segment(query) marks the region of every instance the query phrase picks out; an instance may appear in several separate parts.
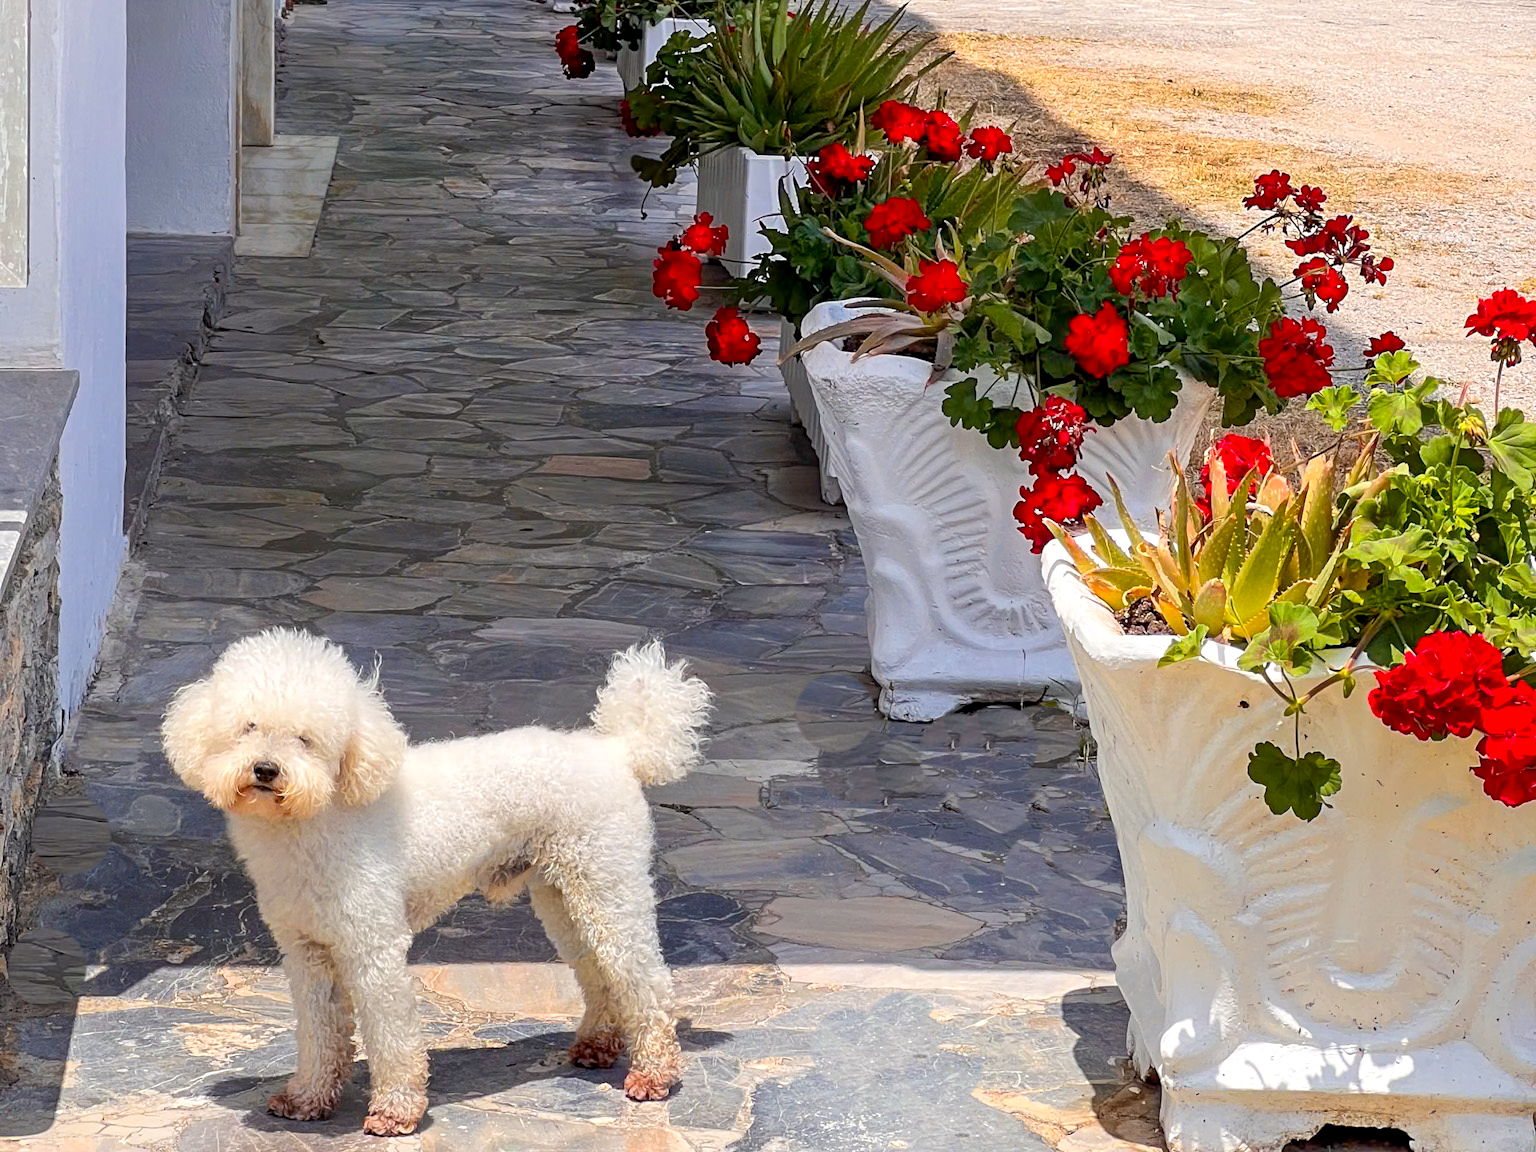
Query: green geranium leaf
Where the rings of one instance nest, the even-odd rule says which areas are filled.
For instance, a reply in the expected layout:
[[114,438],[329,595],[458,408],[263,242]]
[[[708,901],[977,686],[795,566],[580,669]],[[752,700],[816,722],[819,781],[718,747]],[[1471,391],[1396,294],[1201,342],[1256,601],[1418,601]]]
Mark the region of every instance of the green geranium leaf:
[[1199,656],[1202,644],[1208,633],[1207,625],[1200,624],[1187,634],[1172,641],[1158,663],[1160,668]]
[[1270,663],[1279,665],[1288,673],[1300,675],[1310,670],[1313,657],[1311,648],[1319,638],[1320,624],[1316,613],[1304,604],[1277,602],[1269,606],[1270,626],[1254,636],[1238,661],[1240,668],[1251,672]]
[[1523,492],[1531,492],[1536,481],[1536,426],[1521,419],[1507,420],[1501,415],[1496,430],[1487,442],[1488,451],[1496,468],[1507,476]]
[[1262,742],[1250,753],[1248,771],[1249,778],[1264,788],[1264,801],[1274,815],[1281,815],[1290,810],[1303,821],[1311,821],[1320,814],[1326,797],[1336,794],[1341,788],[1341,767],[1338,761],[1326,757],[1319,751],[1308,752],[1298,759],[1290,756],[1272,742]]
[[1366,386],[1370,388],[1391,388],[1410,377],[1420,366],[1408,350],[1399,350],[1393,352],[1381,354],[1374,360],[1365,380]]
[[1318,412],[1325,423],[1335,432],[1341,432],[1349,424],[1349,410],[1361,401],[1360,393],[1351,385],[1346,384],[1323,389],[1308,400],[1306,407],[1310,410]]
[[1409,390],[1401,392],[1392,392],[1379,389],[1373,391],[1368,401],[1368,414],[1374,428],[1385,435],[1416,436],[1423,426],[1422,406],[1419,399]]

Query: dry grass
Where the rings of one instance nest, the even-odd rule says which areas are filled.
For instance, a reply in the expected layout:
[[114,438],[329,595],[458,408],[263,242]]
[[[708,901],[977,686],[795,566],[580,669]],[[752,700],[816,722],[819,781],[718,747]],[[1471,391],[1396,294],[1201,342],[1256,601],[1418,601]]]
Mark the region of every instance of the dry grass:
[[976,104],[987,117],[1016,124],[1024,154],[1043,161],[1082,144],[1095,143],[1113,151],[1133,185],[1119,189],[1122,202],[1139,215],[1151,206],[1145,193],[1194,211],[1216,205],[1231,211],[1251,189],[1254,173],[1280,167],[1328,188],[1331,196],[1368,217],[1374,203],[1444,205],[1488,194],[1487,182],[1436,169],[1375,164],[1334,153],[1271,140],[1246,138],[1233,130],[1247,127],[1262,136],[1263,119],[1301,111],[1306,98],[1282,88],[1229,84],[1154,72],[1093,67],[1071,60],[1084,41],[994,36],[947,36],[941,46],[955,54],[931,74],[931,86],[945,90],[951,108]]

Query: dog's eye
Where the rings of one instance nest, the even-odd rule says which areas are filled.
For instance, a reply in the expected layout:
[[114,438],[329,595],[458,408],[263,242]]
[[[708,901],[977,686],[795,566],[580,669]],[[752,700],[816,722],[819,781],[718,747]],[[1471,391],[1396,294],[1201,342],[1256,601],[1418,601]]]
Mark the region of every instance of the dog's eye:
[[311,745],[311,738],[303,734],[298,734],[297,738],[302,745],[308,749]]
[[254,721],[249,721],[245,726],[245,732],[249,733],[255,731],[259,725]]

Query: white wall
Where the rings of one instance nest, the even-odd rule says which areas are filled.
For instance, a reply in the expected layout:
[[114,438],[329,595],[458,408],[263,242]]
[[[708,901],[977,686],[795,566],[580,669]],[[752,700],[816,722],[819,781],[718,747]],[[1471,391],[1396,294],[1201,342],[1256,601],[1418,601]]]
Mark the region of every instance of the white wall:
[[125,551],[121,520],[124,462],[125,212],[124,103],[126,38],[123,0],[31,0],[29,280],[24,288],[0,289],[0,366],[74,369],[80,374],[79,391],[65,431],[60,460],[62,484],[60,693],[63,706],[76,707],[87,685]]
[[238,0],[127,0],[127,61],[128,227],[130,231],[169,234],[234,234],[236,227],[236,166],[239,81]]

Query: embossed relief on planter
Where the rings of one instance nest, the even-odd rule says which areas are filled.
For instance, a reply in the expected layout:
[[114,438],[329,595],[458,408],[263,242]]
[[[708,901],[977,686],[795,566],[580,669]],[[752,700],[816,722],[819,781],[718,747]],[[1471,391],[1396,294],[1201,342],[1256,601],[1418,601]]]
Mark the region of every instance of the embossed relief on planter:
[[28,148],[28,0],[0,0],[0,288],[24,286],[27,280]]

